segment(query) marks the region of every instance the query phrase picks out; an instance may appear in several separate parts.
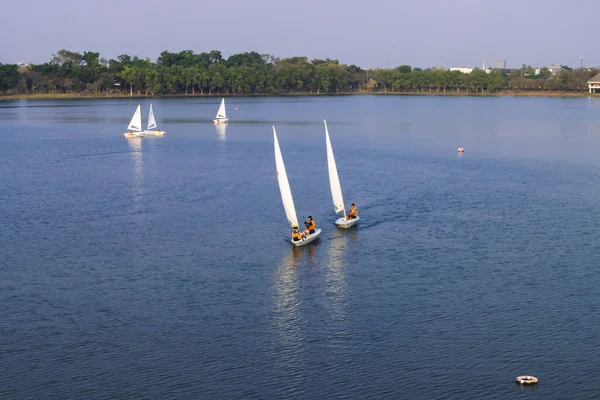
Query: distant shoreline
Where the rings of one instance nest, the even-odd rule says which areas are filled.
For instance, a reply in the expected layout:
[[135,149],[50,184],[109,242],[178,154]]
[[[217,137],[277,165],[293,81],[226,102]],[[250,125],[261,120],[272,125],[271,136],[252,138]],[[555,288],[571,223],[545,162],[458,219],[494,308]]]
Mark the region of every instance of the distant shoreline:
[[20,94],[0,95],[0,101],[19,100],[65,100],[88,99],[141,99],[164,98],[215,98],[226,97],[230,98],[241,97],[299,97],[306,96],[315,97],[367,95],[386,96],[457,96],[480,97],[498,97],[503,96],[526,97],[578,97],[576,98],[587,97],[600,98],[600,93],[576,92],[546,91],[508,91],[486,92],[453,92],[449,91],[445,92],[426,91],[422,92],[386,92],[380,91],[374,92],[363,91],[359,92],[321,93],[300,92],[294,93],[269,94],[265,93],[249,94],[182,94],[158,95],[138,95],[114,94],[108,95],[96,94],[92,95],[88,94]]

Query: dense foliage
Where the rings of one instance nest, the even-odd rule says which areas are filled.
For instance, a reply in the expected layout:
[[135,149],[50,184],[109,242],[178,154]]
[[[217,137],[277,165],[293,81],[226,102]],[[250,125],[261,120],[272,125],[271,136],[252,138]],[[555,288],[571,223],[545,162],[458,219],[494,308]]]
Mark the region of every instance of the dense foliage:
[[353,65],[345,65],[330,59],[309,61],[307,57],[294,57],[281,59],[252,52],[233,55],[226,59],[218,51],[196,54],[189,50],[174,53],[163,51],[156,62],[122,54],[115,59],[105,60],[96,52],[86,52],[82,54],[60,49],[50,62],[19,68],[15,65],[0,64],[0,91],[11,94],[63,93],[151,95],[174,94],[270,94],[293,93],[342,93],[360,91],[385,92],[491,92],[502,90],[584,91],[587,87],[587,81],[598,71],[585,69],[573,70],[567,67],[554,75],[546,68],[536,75],[531,67],[524,66],[520,69],[495,71],[475,70],[469,74],[435,68],[423,70],[405,65],[392,69],[365,70]]

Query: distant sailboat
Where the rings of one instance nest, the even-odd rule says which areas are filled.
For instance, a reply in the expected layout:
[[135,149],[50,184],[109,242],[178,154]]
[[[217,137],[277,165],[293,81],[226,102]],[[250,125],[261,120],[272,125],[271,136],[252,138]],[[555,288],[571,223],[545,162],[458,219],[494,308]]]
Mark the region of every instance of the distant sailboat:
[[151,129],[157,128],[157,124],[154,116],[152,104],[150,104],[150,107],[148,121],[148,126],[146,132],[145,130],[145,135],[159,136],[163,136],[166,135],[166,132],[159,129],[155,131]]
[[140,137],[144,136],[144,132],[142,129],[142,125],[141,108],[139,104],[127,128],[129,132],[124,133],[122,136],[125,138],[131,138]]
[[360,218],[360,217],[350,219],[346,219],[346,215],[343,197],[336,164],[331,144],[326,121],[324,120],[325,129],[328,167],[330,186],[334,207],[335,213],[343,212],[344,216],[335,221],[336,225],[342,228],[348,228],[356,224]]
[[216,124],[223,123],[227,123],[228,121],[228,117],[227,119],[226,112],[224,99],[223,97],[220,106],[216,115],[216,119],[212,121]]
[[[285,168],[275,128],[273,125],[274,143],[275,157],[277,176],[281,195],[287,219],[291,227],[298,226],[298,221],[294,203]],[[302,240],[297,241],[291,240],[291,243],[295,246],[303,246],[317,239],[322,229],[316,229],[314,234],[311,234],[307,236]]]

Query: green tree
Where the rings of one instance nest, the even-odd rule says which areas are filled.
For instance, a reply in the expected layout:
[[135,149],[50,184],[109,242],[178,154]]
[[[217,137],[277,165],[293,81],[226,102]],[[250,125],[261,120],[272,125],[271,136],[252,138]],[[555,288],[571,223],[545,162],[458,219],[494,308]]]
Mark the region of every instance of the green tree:
[[145,75],[145,80],[147,92],[148,90],[153,97],[155,93],[161,93],[163,89],[163,83],[161,79],[161,74],[158,65],[151,65],[146,68]]
[[10,89],[15,88],[17,83],[20,79],[21,75],[18,70],[18,66],[15,64],[0,64],[0,91],[6,91]]

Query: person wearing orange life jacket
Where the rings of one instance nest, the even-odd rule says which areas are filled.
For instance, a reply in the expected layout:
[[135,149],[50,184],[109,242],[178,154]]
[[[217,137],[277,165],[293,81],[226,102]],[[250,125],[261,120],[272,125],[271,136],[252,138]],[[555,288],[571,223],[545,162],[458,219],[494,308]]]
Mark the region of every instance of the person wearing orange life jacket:
[[301,232],[299,230],[297,225],[294,225],[291,232],[293,242],[294,241],[298,241],[303,239],[304,238],[304,234]]
[[305,222],[304,223],[307,229],[304,231],[305,235],[314,234],[316,230],[316,224],[312,217],[313,216],[308,216],[308,220]]
[[353,202],[347,216],[346,217],[347,221],[349,219],[354,219],[358,217],[358,211],[354,203]]

